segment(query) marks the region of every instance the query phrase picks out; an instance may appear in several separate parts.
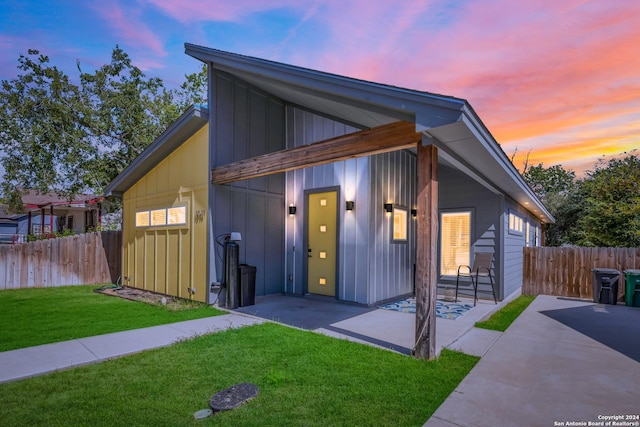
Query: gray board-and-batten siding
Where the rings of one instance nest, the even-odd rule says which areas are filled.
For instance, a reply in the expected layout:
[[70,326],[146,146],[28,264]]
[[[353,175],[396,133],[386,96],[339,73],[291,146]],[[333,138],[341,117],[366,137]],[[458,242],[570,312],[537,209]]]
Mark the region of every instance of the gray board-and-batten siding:
[[[235,231],[241,232],[239,261],[256,267],[256,294],[261,295],[281,292],[284,273],[284,174],[276,174],[220,186],[210,186],[209,197],[209,283],[222,281],[222,249],[215,241],[215,237]],[[209,99],[212,104],[209,129],[210,135],[209,165],[211,169],[218,166],[267,153],[285,149],[285,113],[282,101],[222,72],[209,71]]]
[[[305,260],[304,195],[305,190],[340,188],[339,194],[338,213],[340,229],[338,240],[338,281],[336,294],[338,299],[365,304],[371,304],[413,292],[413,267],[415,255],[415,225],[409,215],[408,237],[406,243],[392,243],[391,216],[384,213],[382,204],[390,202],[406,208],[408,213],[414,207],[416,196],[415,155],[405,150],[320,165],[287,173],[286,205],[296,205],[297,214],[286,223],[287,279],[286,292],[303,293],[306,280]],[[305,145],[358,131],[355,127],[294,107],[287,107],[287,122],[288,148]],[[354,211],[346,211],[346,200],[355,202]]]
[[[407,243],[391,243],[391,219],[382,209],[383,204],[390,202],[411,210],[416,200],[415,156],[410,151],[403,150],[389,153],[332,163],[276,175],[242,181],[222,186],[212,186],[210,192],[210,266],[210,282],[221,281],[220,247],[216,249],[215,236],[239,230],[242,234],[240,261],[257,267],[256,295],[283,292],[301,294],[305,292],[304,247],[304,190],[340,187],[339,214],[340,220],[337,299],[370,304],[413,292],[413,268],[415,253],[415,221],[410,221]],[[311,143],[358,131],[357,127],[290,105],[223,72],[213,72],[211,78],[212,99],[210,168],[262,154]],[[500,298],[512,291],[504,288],[505,278],[516,287],[520,284],[512,273],[520,267],[514,258],[522,245],[517,239],[504,247],[500,243],[508,237],[508,209],[504,196],[491,192],[461,172],[441,164],[439,170],[439,204],[442,211],[461,208],[471,208],[473,212],[473,250],[495,252],[494,273]],[[286,206],[296,204],[298,212],[292,219],[286,215]],[[343,208],[347,199],[355,201],[355,209],[349,212]],[[451,277],[440,277],[439,284],[454,283]],[[503,256],[509,256],[508,267],[502,265]]]

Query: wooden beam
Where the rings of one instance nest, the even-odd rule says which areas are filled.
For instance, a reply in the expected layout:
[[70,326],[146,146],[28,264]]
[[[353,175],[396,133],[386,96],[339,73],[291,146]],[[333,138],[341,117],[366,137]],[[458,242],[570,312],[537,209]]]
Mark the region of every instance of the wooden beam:
[[421,141],[421,134],[415,132],[415,123],[400,121],[311,144],[266,154],[217,167],[212,170],[212,184],[222,184],[284,172],[343,160],[407,148],[414,148],[417,142]]
[[418,143],[417,152],[417,233],[415,289],[416,297],[416,332],[413,353],[416,357],[429,360],[436,357],[436,303],[437,281],[437,242],[439,217],[438,210],[437,148],[432,145],[424,147]]

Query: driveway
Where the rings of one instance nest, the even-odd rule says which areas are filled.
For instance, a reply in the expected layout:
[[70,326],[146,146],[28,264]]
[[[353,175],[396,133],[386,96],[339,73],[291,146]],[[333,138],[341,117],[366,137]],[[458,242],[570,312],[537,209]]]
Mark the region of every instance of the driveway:
[[640,426],[640,308],[594,304],[586,301],[547,296],[539,296],[494,344],[425,425],[431,427],[472,426],[528,426],[617,425]]

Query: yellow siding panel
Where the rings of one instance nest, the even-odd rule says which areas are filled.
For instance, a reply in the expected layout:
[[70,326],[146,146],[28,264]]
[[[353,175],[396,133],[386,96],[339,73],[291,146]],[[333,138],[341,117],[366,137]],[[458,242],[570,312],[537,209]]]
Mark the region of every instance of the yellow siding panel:
[[[130,280],[122,283],[135,287],[181,297],[188,298],[187,288],[191,286],[196,289],[194,300],[205,301],[207,292],[206,266],[207,240],[207,224],[206,217],[196,223],[195,216],[197,211],[207,212],[209,176],[208,163],[208,124],[190,138],[129,189],[123,196],[123,276],[128,276]],[[135,212],[142,210],[164,208],[173,206],[187,206],[187,224],[183,226],[172,226],[141,228],[135,229]]]
[[156,292],[167,293],[167,277],[166,273],[167,261],[166,257],[167,255],[167,247],[166,230],[160,230],[156,232],[156,235],[155,277]]
[[167,289],[166,293],[169,295],[178,295],[178,274],[179,268],[178,264],[181,260],[179,253],[179,246],[180,230],[169,230],[167,246],[168,253],[167,284]]

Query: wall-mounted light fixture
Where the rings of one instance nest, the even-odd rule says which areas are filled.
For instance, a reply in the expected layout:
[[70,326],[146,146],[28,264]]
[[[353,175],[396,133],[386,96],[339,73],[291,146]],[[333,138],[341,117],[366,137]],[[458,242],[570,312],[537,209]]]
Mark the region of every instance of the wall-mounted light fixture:
[[413,218],[417,217],[417,209],[411,209],[411,213],[412,217],[415,217]]
[[393,204],[389,203],[385,203],[384,206],[384,211],[387,213],[392,213],[393,211]]
[[352,211],[354,209],[354,205],[355,205],[354,201],[346,201],[346,210],[348,211]]
[[289,215],[295,215],[296,213],[296,206],[292,205],[291,204],[288,208],[288,211]]

